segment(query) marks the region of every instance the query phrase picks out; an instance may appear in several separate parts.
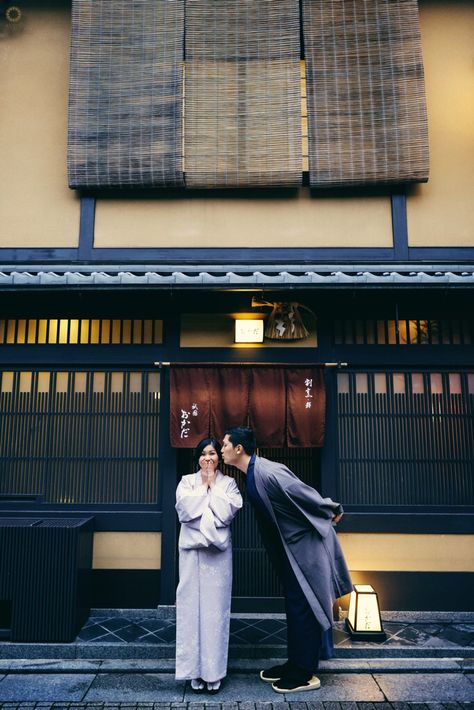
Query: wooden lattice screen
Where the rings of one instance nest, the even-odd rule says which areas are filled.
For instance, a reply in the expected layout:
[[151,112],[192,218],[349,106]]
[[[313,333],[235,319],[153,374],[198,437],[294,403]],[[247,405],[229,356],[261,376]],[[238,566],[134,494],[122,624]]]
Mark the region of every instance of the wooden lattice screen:
[[302,0],[308,104],[310,185],[321,187],[423,181],[428,180],[428,144],[426,104],[417,0],[365,0],[361,2],[347,2],[339,0]]
[[126,0],[73,0],[69,109],[68,158],[69,185],[74,188],[142,186],[166,186],[182,184],[182,88],[184,25],[184,0],[144,0],[137,2]]
[[474,449],[474,372],[360,372],[338,373],[338,461],[340,498],[345,504],[369,506],[423,506],[474,505],[474,480],[473,471]]
[[186,185],[190,187],[224,187],[281,185],[293,187],[302,183],[300,59],[300,33],[299,4],[293,0],[193,0],[186,5],[185,158]]
[[0,439],[2,443],[0,454],[0,497],[37,495],[52,504],[152,504],[157,502],[159,395],[159,374],[155,372],[97,371],[45,371],[18,370],[0,372]]

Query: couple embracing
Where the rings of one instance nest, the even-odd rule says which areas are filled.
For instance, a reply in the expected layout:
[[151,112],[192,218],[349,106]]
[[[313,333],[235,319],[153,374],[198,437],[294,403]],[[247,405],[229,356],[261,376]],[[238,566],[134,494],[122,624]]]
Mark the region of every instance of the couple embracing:
[[218,470],[219,462],[234,466],[245,474],[247,496],[254,509],[263,542],[284,589],[287,629],[287,662],[259,672],[261,680],[271,684],[276,693],[297,692],[318,689],[321,683],[315,674],[320,659],[332,657],[332,608],[334,600],[352,590],[350,576],[333,527],[341,519],[343,512],[341,505],[321,496],[315,489],[305,484],[285,466],[255,455],[256,443],[253,431],[245,426],[226,430],[222,445],[212,438],[201,440],[195,452],[196,473],[183,476],[177,488],[176,508],[181,526],[179,541],[179,581],[176,600],[176,678],[190,680],[193,691],[217,693],[227,672],[232,576],[231,521],[242,506],[242,498],[234,479]]

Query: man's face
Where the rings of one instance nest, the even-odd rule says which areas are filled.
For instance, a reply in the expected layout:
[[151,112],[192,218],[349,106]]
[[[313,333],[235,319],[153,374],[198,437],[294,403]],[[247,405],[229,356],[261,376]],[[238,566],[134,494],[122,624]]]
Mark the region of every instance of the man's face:
[[238,447],[234,447],[232,443],[229,439],[229,435],[226,434],[224,437],[221,452],[224,463],[228,465],[236,465],[236,461],[240,458],[236,449]]

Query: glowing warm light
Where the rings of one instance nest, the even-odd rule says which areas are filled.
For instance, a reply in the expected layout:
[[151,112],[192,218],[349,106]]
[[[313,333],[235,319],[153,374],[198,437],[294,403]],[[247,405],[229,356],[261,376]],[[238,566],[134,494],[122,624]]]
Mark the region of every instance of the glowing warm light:
[[264,339],[264,319],[237,319],[235,322],[235,337],[234,339],[236,343],[262,343]]
[[356,584],[350,598],[349,610],[346,625],[349,631],[354,638],[371,638],[371,640],[383,640],[387,637],[384,631],[383,631],[377,594],[371,585],[364,585]]

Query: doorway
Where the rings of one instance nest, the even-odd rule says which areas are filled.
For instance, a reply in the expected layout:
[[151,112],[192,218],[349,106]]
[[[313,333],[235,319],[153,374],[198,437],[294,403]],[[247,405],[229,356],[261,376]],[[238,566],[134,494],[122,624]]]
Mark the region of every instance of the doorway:
[[[279,581],[272,567],[262,543],[252,507],[247,502],[245,483],[245,475],[236,469],[223,465],[222,472],[235,478],[244,499],[243,509],[237,515],[232,525],[233,555],[233,573],[232,612],[256,613],[261,612],[282,612],[284,608],[282,593]],[[321,481],[321,448],[260,448],[257,455],[283,463],[299,477],[302,481],[319,490]],[[191,449],[178,449],[178,480],[182,475],[194,472]]]

